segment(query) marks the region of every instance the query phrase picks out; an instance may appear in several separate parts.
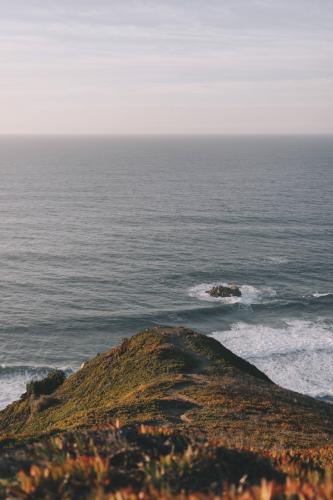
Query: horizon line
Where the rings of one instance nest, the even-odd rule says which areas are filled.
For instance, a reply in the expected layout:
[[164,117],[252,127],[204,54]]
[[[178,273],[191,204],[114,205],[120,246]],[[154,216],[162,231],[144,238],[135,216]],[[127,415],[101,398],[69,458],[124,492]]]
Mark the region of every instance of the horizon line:
[[320,133],[318,132],[273,133],[193,133],[82,133],[76,132],[70,133],[52,132],[48,133],[40,132],[32,133],[0,133],[0,138],[19,137],[105,137],[124,138],[128,137],[147,138],[180,137],[249,137],[333,137],[333,132]]

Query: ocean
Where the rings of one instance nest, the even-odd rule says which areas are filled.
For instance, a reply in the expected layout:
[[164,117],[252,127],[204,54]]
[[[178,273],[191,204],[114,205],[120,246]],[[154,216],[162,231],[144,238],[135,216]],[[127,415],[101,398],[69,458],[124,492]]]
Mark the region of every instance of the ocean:
[[[31,378],[42,377],[52,367],[64,368],[69,374],[94,354],[107,350],[138,331],[156,325],[185,325],[216,338],[226,346],[264,371],[271,379],[284,387],[320,398],[333,398],[333,143],[331,137],[44,137],[0,137],[0,408],[18,398]],[[237,282],[243,293],[239,299],[213,299],[205,292],[213,283]]]

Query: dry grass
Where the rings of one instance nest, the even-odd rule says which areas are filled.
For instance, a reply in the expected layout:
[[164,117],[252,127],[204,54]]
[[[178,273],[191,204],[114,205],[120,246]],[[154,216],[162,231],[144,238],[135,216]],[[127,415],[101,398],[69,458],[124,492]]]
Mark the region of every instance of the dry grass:
[[284,499],[296,500],[311,499],[333,499],[333,447],[306,450],[290,450],[255,453],[251,451],[230,449],[203,436],[194,437],[183,432],[174,432],[169,429],[141,426],[128,426],[123,428],[111,427],[107,430],[95,430],[61,434],[38,443],[7,449],[7,459],[8,465],[20,456],[22,469],[14,476],[2,481],[2,497],[7,498],[38,499],[88,499],[92,498],[122,500],[154,498],[175,499],[228,499],[257,500]]

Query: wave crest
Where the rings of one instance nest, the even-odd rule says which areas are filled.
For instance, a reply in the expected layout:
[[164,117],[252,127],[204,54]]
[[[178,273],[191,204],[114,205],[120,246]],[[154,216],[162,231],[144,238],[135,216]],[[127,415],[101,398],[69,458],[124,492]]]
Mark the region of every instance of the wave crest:
[[273,381],[286,388],[317,397],[321,394],[332,395],[333,369],[332,359],[333,349],[333,323],[325,318],[318,318],[314,321],[300,320],[287,320],[281,321],[275,326],[262,324],[256,325],[240,322],[234,323],[230,330],[213,332],[212,336],[235,353],[251,362],[270,377]]
[[271,256],[266,259],[275,264],[287,264],[289,261],[289,259],[285,257],[281,256]]
[[[46,377],[49,372],[56,367],[38,366],[14,365],[10,365],[0,364],[0,382],[1,386],[0,401],[0,409],[4,408],[13,401],[19,398],[25,391],[26,383],[32,380],[40,379]],[[70,368],[64,369],[67,375],[74,371]]]

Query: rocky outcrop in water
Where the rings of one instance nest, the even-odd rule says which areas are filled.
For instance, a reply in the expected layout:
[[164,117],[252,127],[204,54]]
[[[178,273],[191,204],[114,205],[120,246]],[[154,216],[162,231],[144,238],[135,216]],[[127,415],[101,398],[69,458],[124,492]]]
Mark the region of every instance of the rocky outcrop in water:
[[207,293],[211,296],[217,298],[240,297],[241,295],[241,291],[239,287],[234,284],[230,284],[225,286],[224,285],[220,285],[214,286],[209,290],[207,290]]

